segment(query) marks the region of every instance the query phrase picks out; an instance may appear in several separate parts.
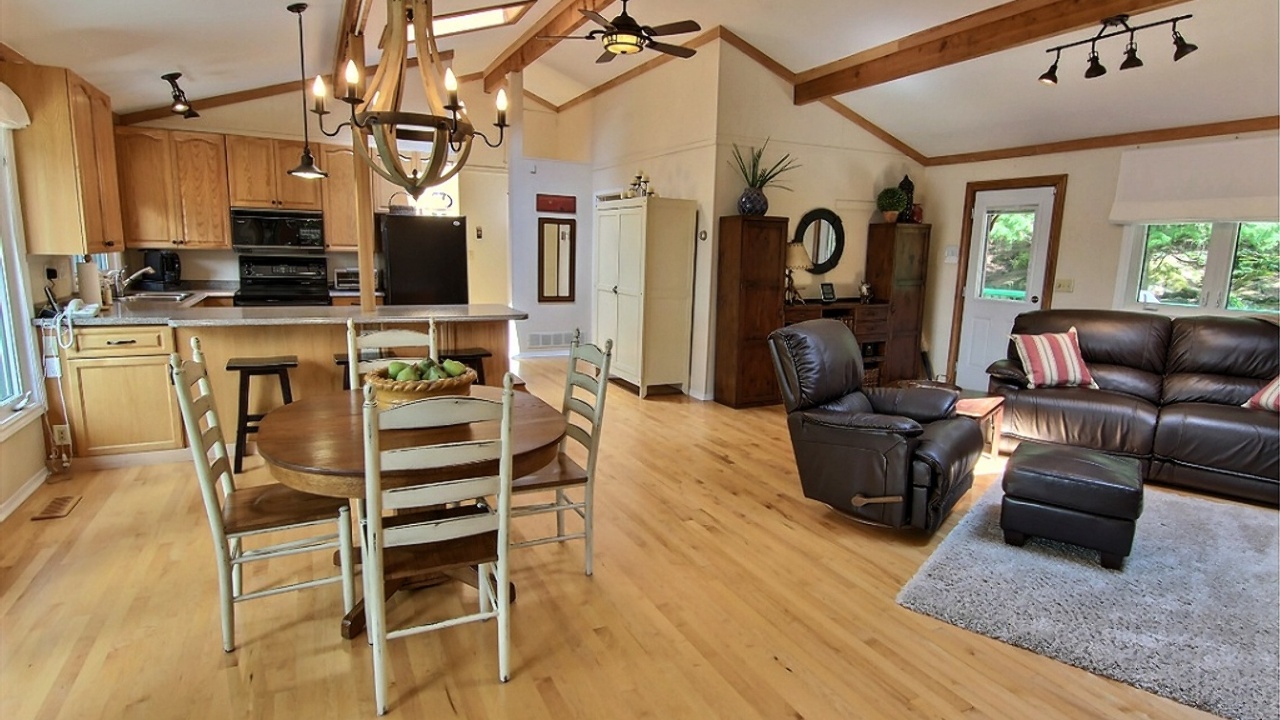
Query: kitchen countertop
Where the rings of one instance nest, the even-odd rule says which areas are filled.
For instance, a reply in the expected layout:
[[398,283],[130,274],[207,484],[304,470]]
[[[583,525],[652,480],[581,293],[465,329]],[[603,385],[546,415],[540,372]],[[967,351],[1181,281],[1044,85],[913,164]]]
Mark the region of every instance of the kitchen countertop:
[[[493,304],[378,306],[372,313],[365,313],[357,306],[335,307],[327,306],[202,308],[192,306],[218,291],[193,291],[195,295],[179,303],[168,301],[135,301],[127,303],[115,303],[94,317],[73,319],[73,324],[81,327],[121,325],[167,325],[171,327],[193,327],[345,324],[349,317],[363,323],[396,322],[423,322],[429,319],[451,322],[473,322],[519,320],[528,319],[528,313],[508,306]],[[53,327],[54,319],[38,318],[33,321],[38,327]]]

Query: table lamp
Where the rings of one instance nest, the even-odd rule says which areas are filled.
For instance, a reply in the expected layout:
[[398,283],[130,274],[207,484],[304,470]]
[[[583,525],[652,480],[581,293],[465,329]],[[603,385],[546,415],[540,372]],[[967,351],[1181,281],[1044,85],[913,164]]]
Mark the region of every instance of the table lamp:
[[796,242],[788,243],[785,257],[786,277],[786,286],[784,298],[784,302],[788,304],[805,304],[794,285],[793,276],[793,270],[810,270],[814,265],[803,243]]

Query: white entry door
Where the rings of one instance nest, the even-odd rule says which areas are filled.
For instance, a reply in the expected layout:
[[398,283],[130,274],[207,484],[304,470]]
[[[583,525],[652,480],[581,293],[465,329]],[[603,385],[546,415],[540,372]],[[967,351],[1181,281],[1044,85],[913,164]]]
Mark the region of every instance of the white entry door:
[[1051,186],[1019,189],[980,192],[976,194],[972,220],[973,224],[956,371],[956,384],[965,389],[986,391],[988,383],[986,369],[993,361],[1005,357],[1011,328],[1017,314],[1041,308],[1055,191]]

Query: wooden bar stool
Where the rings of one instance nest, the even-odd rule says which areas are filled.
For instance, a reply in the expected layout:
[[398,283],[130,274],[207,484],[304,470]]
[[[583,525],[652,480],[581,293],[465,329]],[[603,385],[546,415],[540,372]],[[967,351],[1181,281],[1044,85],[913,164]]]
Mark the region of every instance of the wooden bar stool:
[[268,357],[241,357],[228,359],[225,370],[239,372],[239,406],[238,410],[234,459],[234,473],[243,472],[243,462],[248,435],[258,431],[258,424],[266,414],[249,414],[249,395],[251,378],[255,376],[273,375],[277,377],[284,405],[291,404],[293,400],[288,369],[298,367],[298,361],[295,355]]

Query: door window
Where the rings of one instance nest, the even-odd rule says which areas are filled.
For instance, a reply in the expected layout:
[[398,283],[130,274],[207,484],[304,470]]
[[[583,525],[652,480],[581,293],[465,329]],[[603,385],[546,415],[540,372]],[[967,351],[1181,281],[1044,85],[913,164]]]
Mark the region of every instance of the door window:
[[1033,249],[1033,242],[1036,219],[1036,207],[991,209],[986,210],[983,226],[985,234],[977,297],[994,300],[1016,301],[1020,302],[1026,299]]

